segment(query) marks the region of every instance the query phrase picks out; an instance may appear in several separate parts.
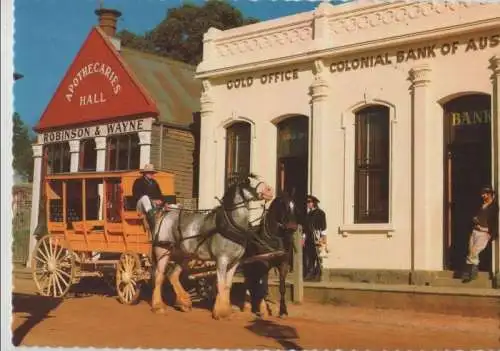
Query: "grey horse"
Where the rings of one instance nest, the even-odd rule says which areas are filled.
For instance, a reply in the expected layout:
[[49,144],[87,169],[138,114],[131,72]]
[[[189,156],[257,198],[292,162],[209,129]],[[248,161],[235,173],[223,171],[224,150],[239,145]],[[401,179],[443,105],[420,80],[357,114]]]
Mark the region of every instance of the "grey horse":
[[[156,313],[165,313],[165,306],[162,299],[161,292],[165,276],[169,279],[176,295],[176,307],[183,311],[189,311],[192,307],[191,297],[183,288],[179,279],[182,268],[182,263],[189,259],[196,259],[210,261],[215,261],[217,273],[217,295],[212,313],[213,319],[227,318],[232,312],[230,301],[230,291],[234,274],[245,251],[250,225],[250,205],[252,201],[270,200],[274,197],[272,187],[251,175],[239,179],[228,188],[221,201],[221,205],[215,208],[208,213],[204,213],[173,208],[158,221],[155,230],[157,236],[153,250],[156,267],[154,277],[154,288],[152,302],[152,310]],[[174,263],[174,269],[166,269],[170,267],[170,262]]]

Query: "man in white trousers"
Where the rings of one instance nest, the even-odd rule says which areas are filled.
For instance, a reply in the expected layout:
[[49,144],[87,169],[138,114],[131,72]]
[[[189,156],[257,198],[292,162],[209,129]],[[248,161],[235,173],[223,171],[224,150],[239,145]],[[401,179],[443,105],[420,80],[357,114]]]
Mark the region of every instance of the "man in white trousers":
[[495,239],[497,235],[497,222],[498,206],[495,200],[495,192],[490,186],[486,186],[481,189],[481,195],[483,202],[475,217],[473,219],[473,228],[469,242],[469,252],[466,261],[466,268],[463,274],[463,282],[467,283],[477,278],[480,253],[485,249],[491,238]]
[[152,164],[146,164],[142,170],[141,169],[142,176],[135,181],[133,185],[133,196],[137,204],[137,211],[142,212],[146,217],[150,229],[151,239],[154,240],[155,220],[155,208],[161,206],[163,202],[163,196],[159,185],[154,178],[154,174],[156,173]]

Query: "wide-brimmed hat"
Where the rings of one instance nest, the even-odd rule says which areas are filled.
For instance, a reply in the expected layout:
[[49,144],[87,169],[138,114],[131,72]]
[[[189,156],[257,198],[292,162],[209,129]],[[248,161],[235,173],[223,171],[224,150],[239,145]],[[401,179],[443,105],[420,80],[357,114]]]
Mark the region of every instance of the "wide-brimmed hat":
[[154,169],[154,165],[152,164],[146,164],[143,169],[140,170],[141,173],[156,173],[158,172]]
[[487,185],[481,188],[481,194],[489,193],[491,194],[495,194],[495,192],[491,186]]
[[309,199],[313,201],[314,203],[318,203],[321,201],[318,198],[313,195],[308,195],[307,198],[308,201]]

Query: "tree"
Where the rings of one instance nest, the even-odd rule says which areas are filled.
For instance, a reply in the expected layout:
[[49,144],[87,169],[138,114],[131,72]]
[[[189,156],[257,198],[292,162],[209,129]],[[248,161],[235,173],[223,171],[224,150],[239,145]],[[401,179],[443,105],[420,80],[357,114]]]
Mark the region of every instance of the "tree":
[[150,52],[165,56],[194,65],[200,63],[202,59],[203,49],[203,36],[210,27],[225,30],[258,22],[256,18],[244,18],[243,14],[229,3],[225,1],[217,0],[208,0],[201,6],[185,3],[181,7],[169,9],[164,20],[155,27],[152,31],[148,32],[143,36],[136,35],[125,30],[118,33],[123,45],[143,51]]
[[32,144],[35,140],[35,137],[30,135],[30,132],[27,125],[22,121],[20,116],[17,112],[13,114],[13,168],[18,174],[29,181],[32,181],[33,171],[33,163]]

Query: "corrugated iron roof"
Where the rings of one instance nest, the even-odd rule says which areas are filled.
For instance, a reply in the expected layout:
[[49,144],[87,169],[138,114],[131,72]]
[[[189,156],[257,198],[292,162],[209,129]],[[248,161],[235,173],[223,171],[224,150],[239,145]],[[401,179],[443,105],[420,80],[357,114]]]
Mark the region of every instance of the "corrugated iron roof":
[[200,100],[202,87],[200,81],[195,78],[195,73],[196,67],[164,57],[142,52],[121,46],[121,55],[132,70],[136,78],[141,82],[155,102],[160,114],[158,117],[159,121],[172,125],[182,127],[188,127],[193,121],[193,113],[199,112],[200,108]]

